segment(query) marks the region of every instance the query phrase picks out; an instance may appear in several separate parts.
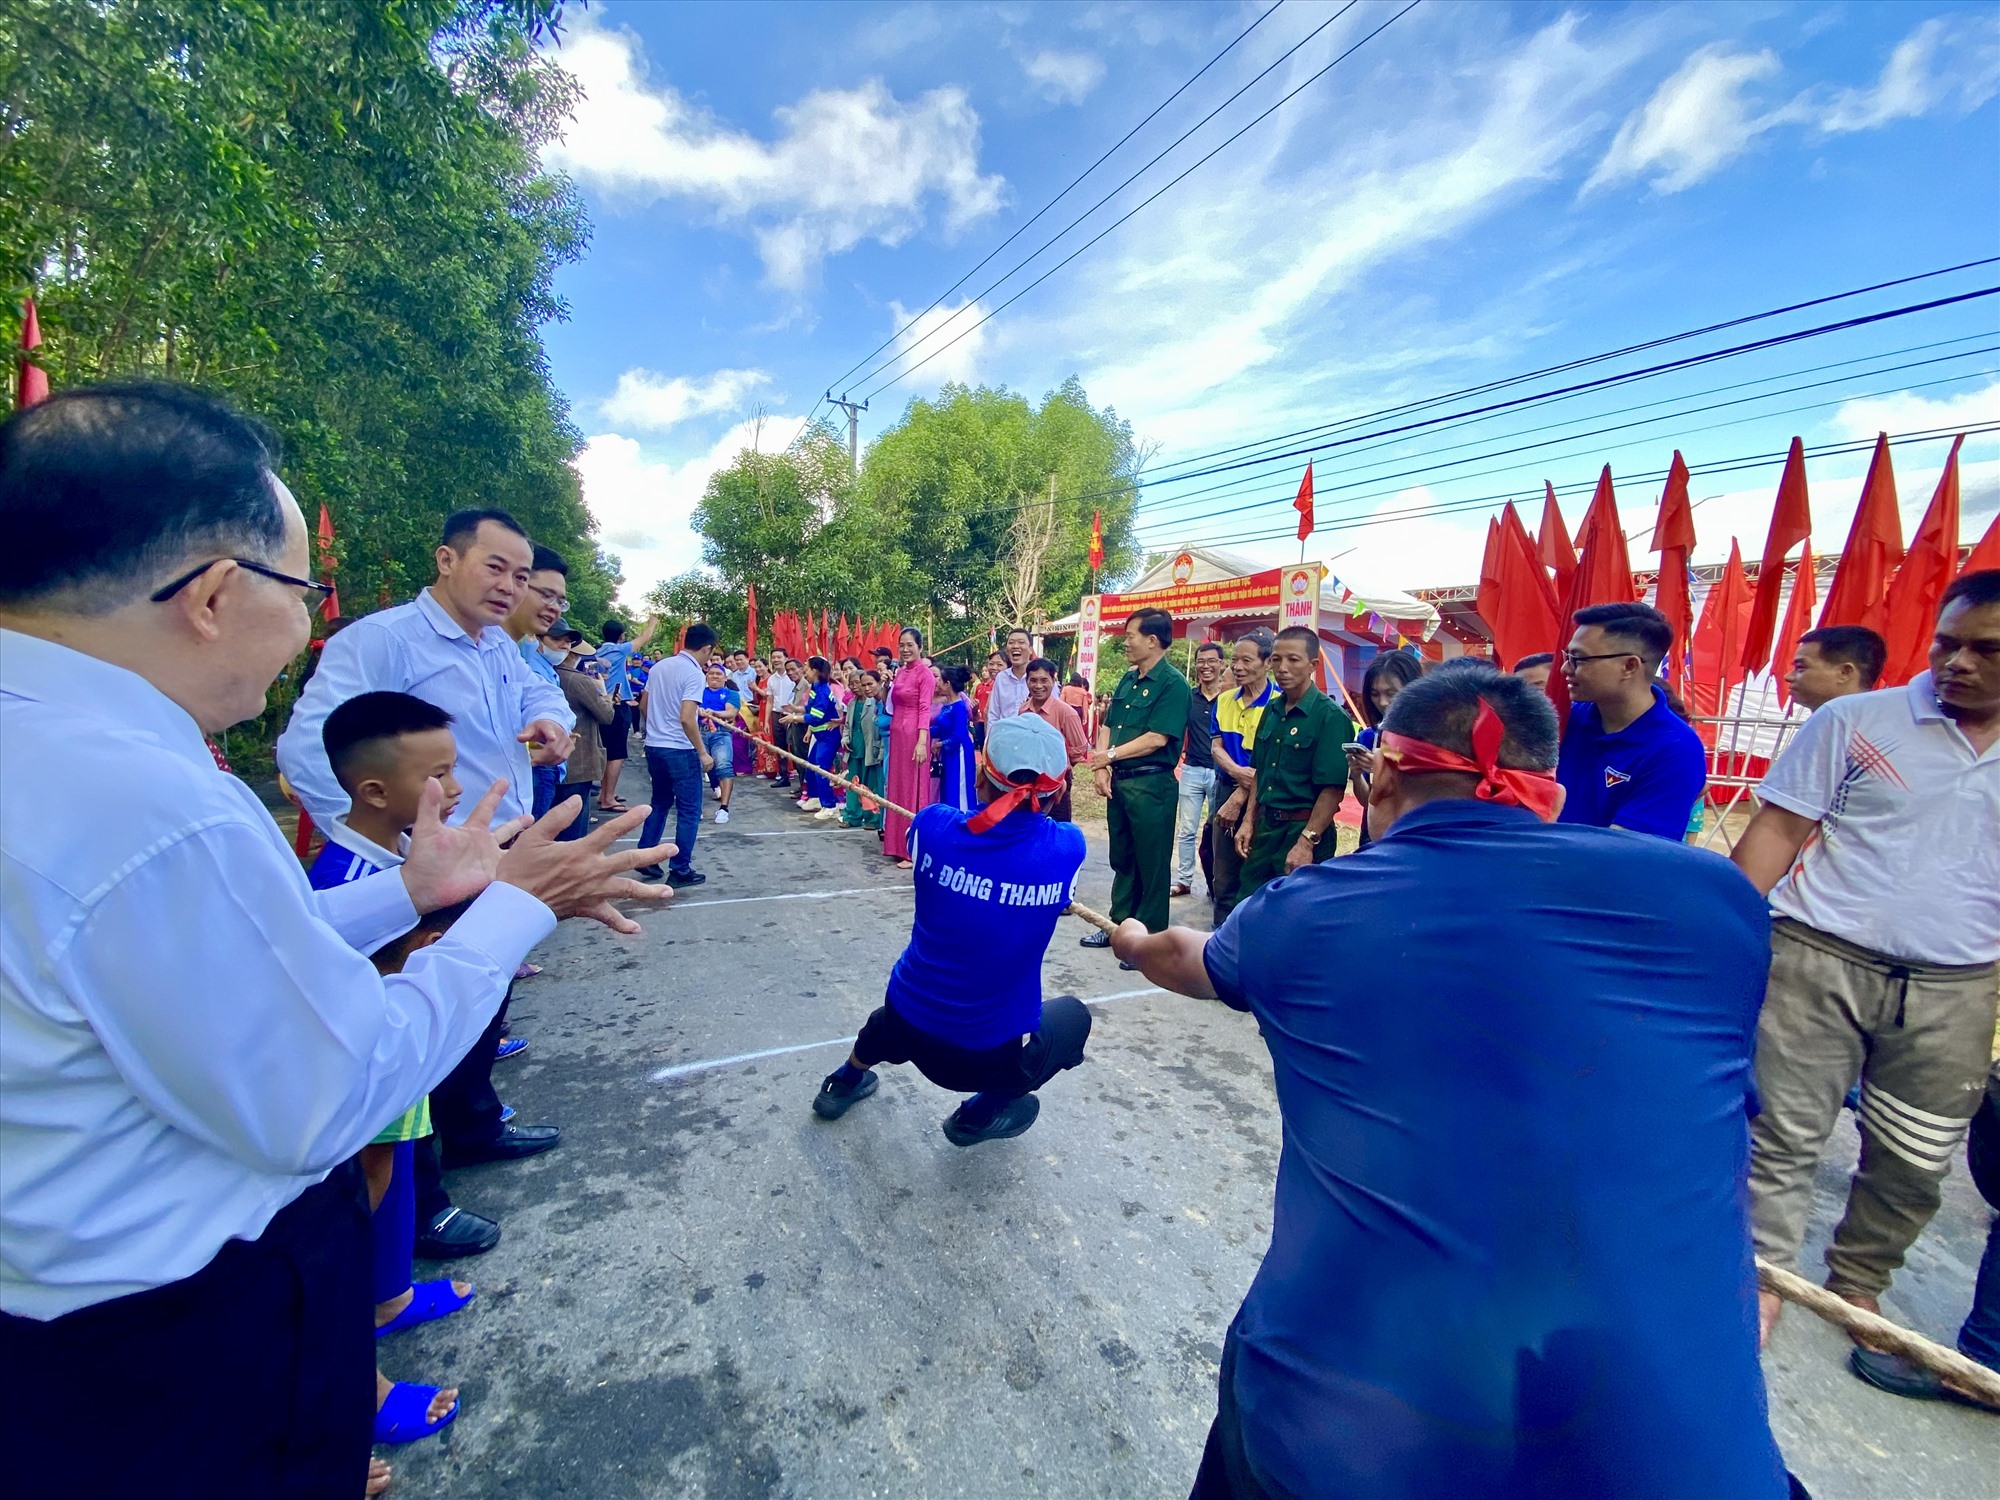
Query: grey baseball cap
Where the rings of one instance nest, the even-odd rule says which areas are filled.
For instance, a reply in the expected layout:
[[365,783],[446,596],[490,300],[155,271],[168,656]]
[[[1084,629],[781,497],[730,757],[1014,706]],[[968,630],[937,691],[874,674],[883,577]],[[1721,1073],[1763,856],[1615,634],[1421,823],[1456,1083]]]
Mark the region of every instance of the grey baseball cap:
[[1067,749],[1061,732],[1039,715],[1023,713],[995,721],[987,727],[985,753],[994,770],[1003,777],[1011,778],[1016,772],[1027,771],[1053,779],[1063,777],[1069,766]]

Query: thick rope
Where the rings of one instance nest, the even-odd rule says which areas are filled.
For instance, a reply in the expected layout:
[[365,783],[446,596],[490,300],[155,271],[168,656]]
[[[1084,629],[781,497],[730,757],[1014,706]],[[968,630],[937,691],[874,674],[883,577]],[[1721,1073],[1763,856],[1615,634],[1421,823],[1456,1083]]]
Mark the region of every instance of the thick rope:
[[1901,1357],[1987,1403],[2000,1407],[2000,1374],[1907,1328],[1857,1307],[1828,1290],[1792,1272],[1777,1267],[1759,1258],[1756,1265],[1760,1286],[1788,1301],[1796,1303],[1872,1345]]

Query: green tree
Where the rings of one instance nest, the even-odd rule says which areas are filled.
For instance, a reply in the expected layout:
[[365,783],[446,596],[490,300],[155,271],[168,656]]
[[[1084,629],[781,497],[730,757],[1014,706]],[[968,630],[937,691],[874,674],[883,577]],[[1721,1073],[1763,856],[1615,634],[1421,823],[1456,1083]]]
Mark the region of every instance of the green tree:
[[324,501],[339,534],[337,578],[348,614],[409,597],[427,579],[442,517],[463,505],[499,505],[570,560],[572,610],[601,619],[619,579],[597,548],[571,461],[580,439],[550,378],[538,328],[565,312],[552,287],[556,267],[581,255],[589,231],[573,188],[539,169],[536,153],[572,107],[576,85],[536,47],[558,23],[558,0],[10,0],[0,13],[0,336],[14,341],[21,295],[38,297],[49,373],[56,387],[119,375],[158,375],[218,387],[277,427],[287,446],[285,475],[312,520]]

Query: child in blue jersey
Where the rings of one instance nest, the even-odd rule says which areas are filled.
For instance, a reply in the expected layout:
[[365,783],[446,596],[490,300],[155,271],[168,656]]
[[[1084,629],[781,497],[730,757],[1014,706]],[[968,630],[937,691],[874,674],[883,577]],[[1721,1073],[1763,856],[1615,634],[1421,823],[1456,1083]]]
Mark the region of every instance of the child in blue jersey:
[[943,1134],[957,1147],[1017,1136],[1032,1126],[1040,1111],[1035,1089],[1082,1061],[1091,1015],[1074,995],[1042,1002],[1040,966],[1085,855],[1084,835],[1074,824],[1055,822],[1038,805],[1059,790],[1070,763],[1060,731],[1037,715],[1022,715],[992,724],[976,773],[980,811],[970,814],[935,803],[918,812],[910,827],[916,909],[911,940],[891,971],[884,1004],[869,1017],[844,1065],[824,1080],[812,1107],[823,1119],[836,1119],[879,1086],[873,1064],[913,1062],[928,1079],[946,1089],[973,1094],[942,1123]]
[[805,774],[800,810],[830,817],[837,811],[832,786],[823,773],[832,770],[839,751],[840,711],[831,692],[829,661],[820,655],[808,659],[812,683],[799,720],[810,745],[806,756],[816,769]]

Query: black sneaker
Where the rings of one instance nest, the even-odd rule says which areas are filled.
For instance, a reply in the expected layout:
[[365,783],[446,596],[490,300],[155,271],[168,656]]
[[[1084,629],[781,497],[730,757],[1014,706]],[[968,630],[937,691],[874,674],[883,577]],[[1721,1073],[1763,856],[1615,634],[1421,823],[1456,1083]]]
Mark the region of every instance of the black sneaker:
[[988,1125],[978,1130],[967,1129],[960,1122],[960,1110],[956,1110],[942,1122],[941,1129],[951,1144],[962,1148],[988,1141],[1014,1138],[1024,1133],[1037,1121],[1040,1105],[1035,1094],[1026,1094],[1004,1106]]
[[669,868],[665,877],[668,884],[676,888],[694,886],[704,883],[706,879],[705,874],[690,868],[686,870],[677,870]]
[[864,1071],[859,1080],[843,1088],[838,1072],[826,1076],[813,1102],[813,1111],[823,1119],[836,1120],[857,1102],[873,1094],[880,1083],[877,1075],[872,1069]]
[[1090,932],[1079,940],[1079,946],[1086,948],[1101,949],[1109,948],[1111,943],[1109,934],[1100,929],[1093,928]]
[[634,868],[634,873],[644,880],[649,881],[657,881],[665,878],[666,872],[660,864],[651,864]]

